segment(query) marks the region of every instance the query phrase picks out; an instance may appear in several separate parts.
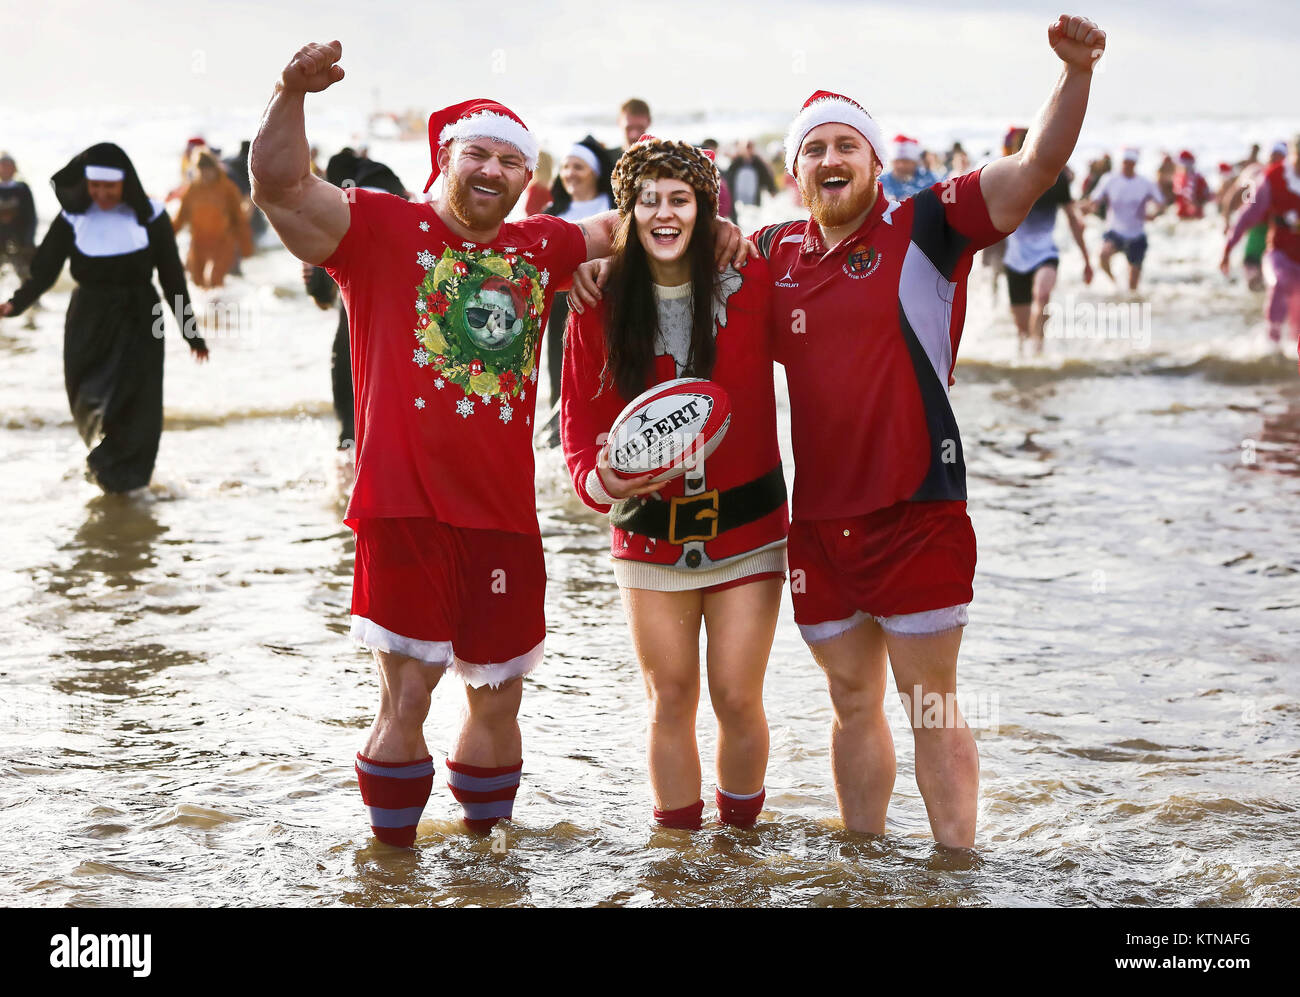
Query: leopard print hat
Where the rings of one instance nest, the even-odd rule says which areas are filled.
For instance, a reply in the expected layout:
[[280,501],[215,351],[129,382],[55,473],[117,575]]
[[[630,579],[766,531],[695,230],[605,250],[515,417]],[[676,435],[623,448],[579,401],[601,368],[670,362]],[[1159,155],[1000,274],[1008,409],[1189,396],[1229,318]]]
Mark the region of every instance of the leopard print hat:
[[646,134],[624,153],[615,166],[610,180],[619,213],[625,215],[631,212],[643,181],[657,179],[663,176],[681,180],[691,186],[705,200],[709,218],[716,216],[719,192],[719,173],[710,153],[684,142],[660,139]]

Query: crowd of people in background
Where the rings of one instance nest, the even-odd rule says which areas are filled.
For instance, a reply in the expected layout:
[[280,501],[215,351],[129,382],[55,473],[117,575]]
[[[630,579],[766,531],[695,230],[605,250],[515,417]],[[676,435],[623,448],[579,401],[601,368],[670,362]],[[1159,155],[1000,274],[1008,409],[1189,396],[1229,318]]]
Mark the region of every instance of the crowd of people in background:
[[[1093,281],[1093,259],[1086,241],[1083,216],[1095,215],[1105,223],[1096,265],[1115,286],[1138,292],[1148,246],[1147,223],[1172,209],[1178,220],[1200,220],[1213,211],[1221,220],[1226,241],[1220,270],[1230,274],[1230,253],[1244,240],[1243,271],[1251,292],[1268,292],[1264,309],[1269,337],[1280,345],[1285,324],[1300,338],[1300,174],[1293,143],[1275,141],[1265,157],[1258,143],[1238,162],[1219,162],[1213,182],[1202,172],[1192,151],[1162,152],[1153,176],[1138,172],[1143,150],[1131,146],[1118,151],[1118,169],[1109,151],[1091,160],[1080,179],[1067,167],[1016,232],[980,253],[996,299],[1003,278],[1022,352],[1040,353],[1060,260],[1054,234],[1059,210],[1083,258],[1083,282]],[[191,237],[183,268],[194,286],[210,291],[222,288],[228,275],[241,275],[241,261],[251,255],[268,222],[250,199],[248,140],[226,159],[200,135],[186,141],[180,160],[181,181],[164,199],[175,234],[188,229]],[[559,154],[542,150],[522,203],[524,215],[544,213],[577,222],[613,208],[611,172],[622,153],[653,128],[649,103],[634,97],[621,105],[616,122],[621,144],[607,147],[590,133]],[[793,211],[805,209],[796,181],[787,171],[779,137],[722,143],[706,137],[697,146],[718,166],[718,215],[737,223],[748,210],[752,228],[766,200],[782,197]],[[1028,134],[1024,127],[1010,127],[998,149],[973,158],[959,141],[944,149],[927,147],[922,139],[900,132],[890,142],[890,167],[879,179],[887,197],[898,202],[1022,148]],[[37,217],[32,194],[10,153],[0,153],[0,270],[8,265],[25,287],[31,283],[31,264],[37,250]],[[331,352],[332,401],[340,423],[339,450],[349,450],[353,440],[353,405],[347,316],[334,283],[320,267],[303,267],[305,290],[321,309],[338,309],[338,322]],[[318,148],[311,147],[312,170],[333,184],[382,190],[408,199],[415,197],[386,165],[370,159],[366,145],[341,149],[320,168]],[[568,307],[566,293],[559,292],[549,315],[547,345],[551,413],[539,422],[539,435],[552,447],[559,443],[558,405]],[[1117,254],[1127,262],[1127,281],[1113,269]],[[39,295],[27,309],[26,326],[32,328]],[[1265,255],[1274,274],[1271,283],[1265,279]]]

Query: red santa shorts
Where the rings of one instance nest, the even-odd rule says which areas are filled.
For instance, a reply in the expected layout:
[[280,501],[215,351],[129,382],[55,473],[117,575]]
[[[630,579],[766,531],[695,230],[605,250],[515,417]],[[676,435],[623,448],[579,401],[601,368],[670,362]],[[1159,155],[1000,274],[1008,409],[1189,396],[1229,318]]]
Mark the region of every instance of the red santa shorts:
[[837,636],[871,616],[892,634],[923,635],[966,625],[976,559],[975,536],[963,501],[901,502],[862,516],[825,520],[792,520],[788,540],[788,553],[795,618],[806,641],[811,643]]
[[360,646],[399,654],[451,669],[471,687],[496,686],[530,671],[540,662],[545,634],[544,603],[546,576],[540,536],[450,526],[430,518],[368,518],[351,521],[356,538],[351,634]]

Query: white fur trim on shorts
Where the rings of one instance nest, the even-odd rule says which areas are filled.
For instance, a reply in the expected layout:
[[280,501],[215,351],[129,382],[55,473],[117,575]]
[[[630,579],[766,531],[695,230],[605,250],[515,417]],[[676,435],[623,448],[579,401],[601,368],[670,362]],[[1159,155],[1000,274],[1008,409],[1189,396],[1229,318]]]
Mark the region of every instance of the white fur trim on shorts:
[[495,688],[506,682],[529,673],[541,662],[543,655],[544,639],[528,651],[505,661],[482,664],[466,662],[454,656],[452,641],[424,641],[397,634],[364,617],[352,616],[351,633],[355,643],[364,648],[405,655],[431,665],[448,669],[469,686],[477,688],[487,685]]
[[859,611],[845,619],[814,624],[799,624],[799,629],[806,643],[818,643],[838,636],[855,627],[867,619],[874,619],[883,629],[892,634],[906,636],[921,636],[933,634],[968,625],[968,604],[960,604],[939,609],[882,617]]
[[399,654],[439,667],[451,667],[453,658],[451,641],[425,641],[407,637],[393,632],[364,617],[353,615],[351,619],[351,636],[357,645],[369,649]]
[[486,685],[496,688],[506,682],[525,675],[532,671],[542,660],[544,644],[544,639],[527,652],[503,662],[480,664],[466,662],[456,657],[452,671],[467,685],[477,689]]

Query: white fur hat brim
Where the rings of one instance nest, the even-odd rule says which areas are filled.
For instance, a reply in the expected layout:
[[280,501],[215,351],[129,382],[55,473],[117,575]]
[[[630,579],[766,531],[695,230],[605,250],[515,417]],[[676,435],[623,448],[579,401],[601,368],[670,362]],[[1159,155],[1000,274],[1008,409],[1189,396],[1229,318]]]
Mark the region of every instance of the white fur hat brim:
[[491,111],[481,111],[448,123],[439,134],[439,146],[454,140],[464,141],[479,137],[504,142],[515,147],[524,157],[529,171],[535,170],[540,145],[533,134],[512,118]]
[[889,171],[891,160],[890,150],[885,141],[882,129],[865,110],[851,101],[835,94],[808,101],[792,123],[785,136],[785,154],[787,170],[794,176],[798,154],[804,140],[809,132],[820,125],[831,123],[845,124],[860,132],[868,142],[882,167],[882,171]]

